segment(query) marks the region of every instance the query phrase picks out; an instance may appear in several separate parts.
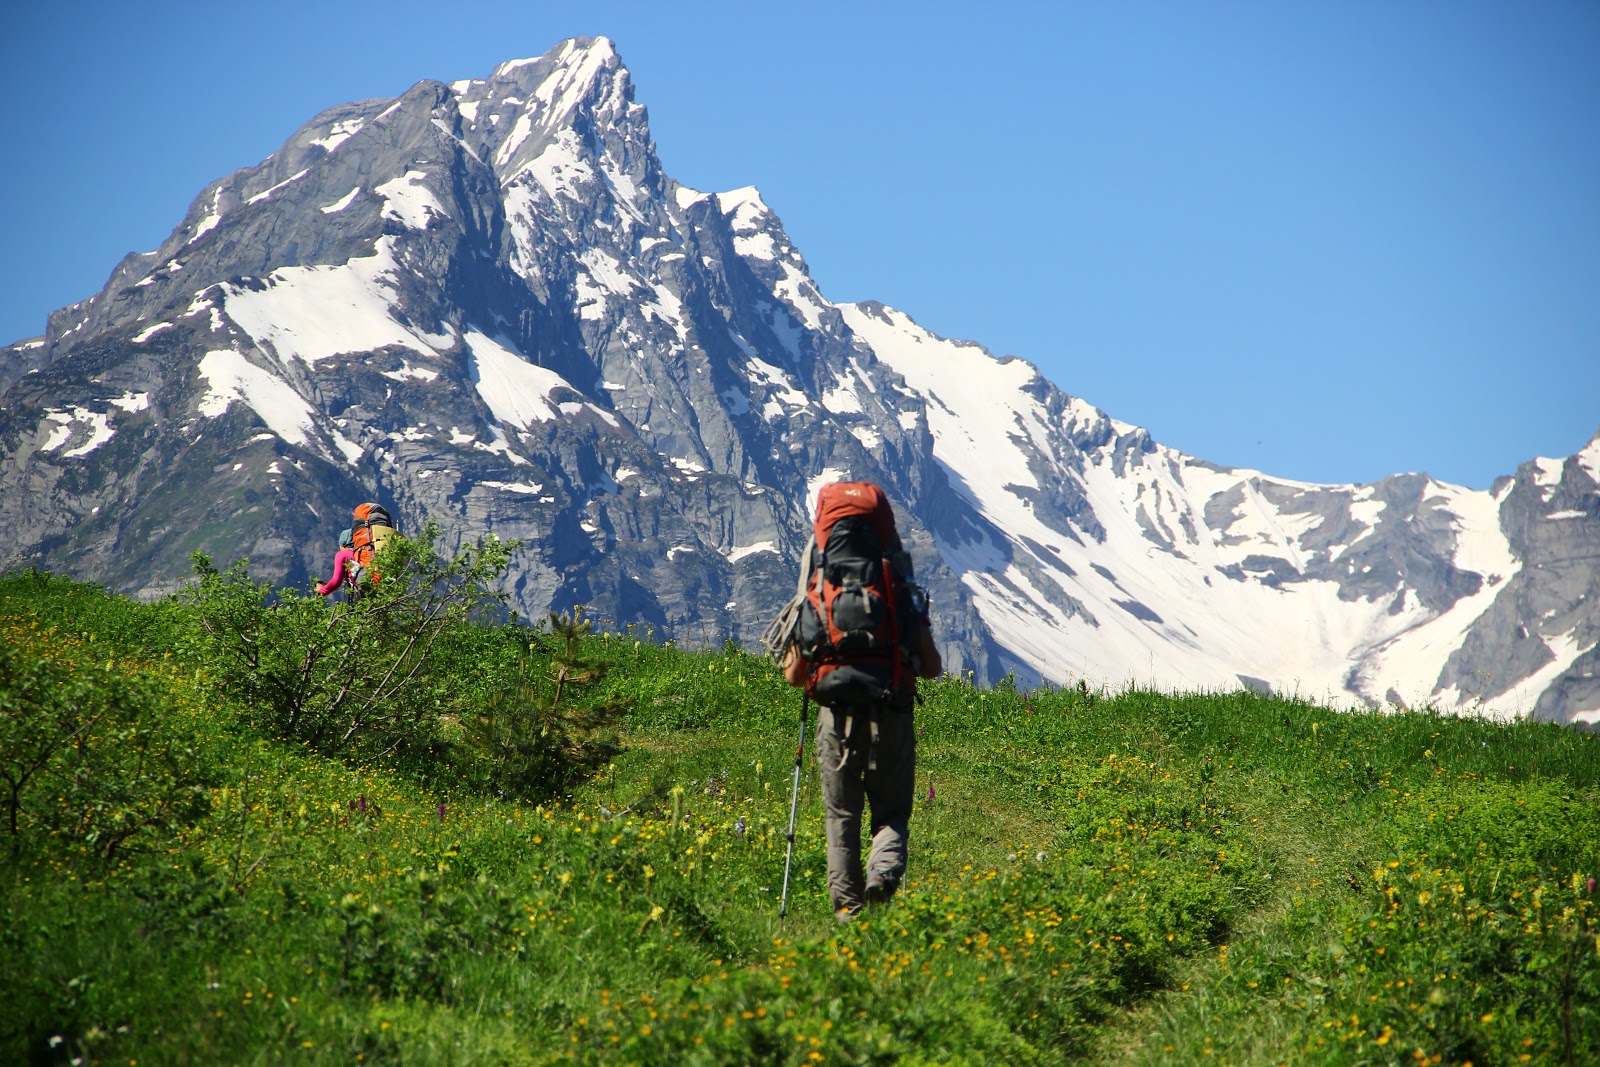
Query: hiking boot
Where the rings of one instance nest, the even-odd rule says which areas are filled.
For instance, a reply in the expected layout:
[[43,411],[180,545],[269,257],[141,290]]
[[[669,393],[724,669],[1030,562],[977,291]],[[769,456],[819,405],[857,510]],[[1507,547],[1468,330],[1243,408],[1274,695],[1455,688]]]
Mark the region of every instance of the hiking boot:
[[849,905],[837,908],[835,912],[835,917],[837,922],[842,925],[847,925],[859,916],[862,909],[860,904],[855,905]]
[[898,887],[898,879],[888,876],[878,878],[876,877],[869,881],[865,889],[864,897],[868,904],[879,904],[886,903],[893,897]]

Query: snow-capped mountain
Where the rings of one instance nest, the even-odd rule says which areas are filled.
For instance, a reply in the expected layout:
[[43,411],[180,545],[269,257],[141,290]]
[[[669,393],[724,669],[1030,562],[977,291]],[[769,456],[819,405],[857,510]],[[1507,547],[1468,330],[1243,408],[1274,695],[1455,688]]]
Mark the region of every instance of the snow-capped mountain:
[[97,296],[51,315],[46,335],[0,350],[0,533],[22,562],[43,564],[149,596],[176,587],[196,548],[297,584],[322,572],[354,503],[383,500],[408,527],[432,517],[460,540],[490,532],[527,541],[509,579],[515,607],[529,616],[578,604],[613,624],[638,623],[689,644],[754,639],[791,590],[817,486],[840,476],[874,480],[888,488],[934,608],[948,666],[980,676],[1200,688],[1265,687],[1353,703],[1426,703],[1566,721],[1599,719],[1600,437],[1565,461],[1534,460],[1484,493],[1405,474],[1360,487],[1300,484],[1186,457],[1055,387],[1028,362],[929,334],[900,310],[826,300],[773,212],[754,189],[700,193],[663,174],[627,71],[608,40],[572,39],[541,58],[501,64],[487,80],[420,83],[399,99],[348,103],[317,116],[268,159],[208,186],[159,250],[126,258]]

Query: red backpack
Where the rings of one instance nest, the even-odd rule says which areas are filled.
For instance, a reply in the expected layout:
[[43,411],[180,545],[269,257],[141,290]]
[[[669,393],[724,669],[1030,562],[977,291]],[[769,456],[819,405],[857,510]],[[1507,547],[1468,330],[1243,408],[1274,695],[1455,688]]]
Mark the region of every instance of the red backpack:
[[822,705],[841,707],[883,703],[914,691],[914,677],[909,661],[921,616],[909,556],[903,549],[890,504],[880,487],[868,482],[843,482],[824,485],[819,494],[812,549],[796,633],[800,651],[811,666],[806,691]]
[[351,586],[357,586],[364,577],[370,576],[374,582],[380,581],[379,576],[371,567],[380,546],[395,530],[389,513],[382,506],[375,503],[364,503],[354,508],[351,547],[356,560],[350,576]]

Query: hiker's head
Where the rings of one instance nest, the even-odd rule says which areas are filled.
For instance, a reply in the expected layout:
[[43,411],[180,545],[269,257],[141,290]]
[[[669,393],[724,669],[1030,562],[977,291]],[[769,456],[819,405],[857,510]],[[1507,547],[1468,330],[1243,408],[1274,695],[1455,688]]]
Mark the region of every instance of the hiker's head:
[[352,547],[353,543],[353,531],[349,527],[341,531],[339,541],[340,547],[347,548]]

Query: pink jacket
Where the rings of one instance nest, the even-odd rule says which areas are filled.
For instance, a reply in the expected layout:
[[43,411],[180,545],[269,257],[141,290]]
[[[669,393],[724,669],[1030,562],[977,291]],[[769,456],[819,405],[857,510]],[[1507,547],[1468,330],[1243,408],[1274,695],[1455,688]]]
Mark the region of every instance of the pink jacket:
[[340,548],[334,559],[334,572],[332,577],[326,582],[319,586],[317,590],[320,595],[327,596],[336,590],[345,581],[347,564],[353,564],[355,560],[355,553],[347,548]]

